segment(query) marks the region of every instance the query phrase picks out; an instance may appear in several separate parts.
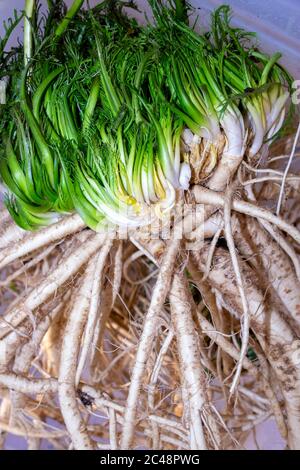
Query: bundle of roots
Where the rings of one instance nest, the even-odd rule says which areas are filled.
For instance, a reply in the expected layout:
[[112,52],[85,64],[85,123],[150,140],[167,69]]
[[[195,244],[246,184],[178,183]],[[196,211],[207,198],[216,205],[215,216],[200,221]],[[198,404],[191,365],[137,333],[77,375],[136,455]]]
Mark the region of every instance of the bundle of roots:
[[[154,110],[142,95],[134,110],[143,114],[141,129],[151,136],[156,155],[153,173],[155,196],[153,201],[140,201],[138,191],[146,197],[143,159],[150,159],[142,144],[134,172],[125,157],[127,176],[118,158],[110,173],[124,178],[121,185],[113,184],[108,169],[100,182],[96,156],[88,146],[87,160],[73,166],[55,157],[55,142],[68,140],[67,152],[78,149],[85,138],[84,128],[77,141],[66,137],[75,107],[65,105],[66,121],[58,108],[51,115],[50,83],[56,77],[38,77],[44,86],[34,89],[34,58],[22,76],[20,104],[14,94],[21,82],[14,79],[10,106],[23,109],[12,113],[13,121],[4,120],[0,129],[7,139],[0,171],[10,194],[6,207],[1,210],[0,247],[0,447],[9,448],[13,434],[22,437],[28,449],[194,449],[246,449],[251,435],[259,448],[255,432],[261,423],[271,421],[281,437],[282,447],[300,450],[300,181],[297,143],[300,130],[291,126],[289,135],[268,144],[263,142],[276,134],[285,116],[288,95],[284,85],[261,83],[259,91],[248,90],[238,105],[231,103],[224,110],[213,91],[205,96],[197,111],[183,98],[166,109],[184,120],[174,129],[174,116],[165,122],[165,115],[154,118]],[[106,231],[103,224],[93,231],[92,215],[105,216],[106,198],[119,198],[130,206],[154,203],[156,218],[149,224],[139,223],[118,231],[115,212]],[[88,144],[93,146],[99,130],[111,158],[117,126],[120,131],[117,150],[127,149],[133,135],[124,131],[122,117],[111,129],[106,124],[88,133]],[[272,70],[274,80],[281,76],[276,57],[268,61],[256,51],[256,61],[262,60],[265,79]],[[185,85],[189,68],[184,68],[170,84],[171,92],[180,95],[179,80]],[[57,221],[32,232],[23,228],[38,228],[54,212],[60,214]],[[91,93],[83,126],[90,126],[89,112],[97,106]],[[239,153],[230,132],[234,124],[241,132]],[[54,33],[60,38],[71,20],[67,15]],[[104,98],[106,86],[97,80],[91,88]],[[162,2],[152,2],[158,21],[165,22],[159,11]],[[201,122],[200,107],[209,102],[205,123]],[[234,77],[235,58],[229,65],[224,77]],[[186,20],[181,23],[172,17],[171,23],[186,33]],[[44,189],[34,181],[40,171],[46,181]],[[103,62],[100,76],[112,86]],[[214,37],[224,39],[231,30],[222,30]],[[237,94],[240,81],[235,76],[232,86]],[[173,203],[166,209],[164,205],[170,191]],[[133,83],[127,90],[137,102]],[[76,13],[82,2],[75,2],[72,14]],[[236,40],[242,31],[235,29],[231,32]],[[175,168],[178,187],[171,180]],[[204,53],[202,66],[210,66]],[[153,127],[145,127],[146,115]],[[197,128],[189,113],[199,120]],[[43,105],[44,113],[39,122],[39,111]],[[175,62],[166,64],[177,71]],[[51,182],[51,175],[57,175],[57,181]],[[112,97],[113,86],[107,94]],[[89,164],[92,155],[95,165]]]
[[[277,202],[282,176],[277,164],[288,156],[277,154],[261,169],[242,165],[234,182],[234,191],[216,192],[199,185],[193,187],[188,195],[197,220],[196,230],[204,231],[194,250],[189,248],[194,235],[187,231],[182,239],[176,236],[176,222],[170,237],[148,238],[144,231],[134,230],[127,239],[114,239],[109,235],[96,233],[84,227],[78,215],[67,216],[56,224],[34,233],[24,232],[16,227],[4,209],[1,214],[1,306],[3,310],[0,327],[1,445],[12,434],[25,437],[29,449],[38,449],[46,442],[54,448],[99,449],[137,448],[172,449],[220,449],[241,448],[259,424],[273,417],[283,440],[289,449],[299,449],[300,344],[299,337],[300,294],[299,285],[299,177],[291,173],[286,183],[282,217],[276,216],[268,206]],[[265,174],[253,179],[253,171]]]

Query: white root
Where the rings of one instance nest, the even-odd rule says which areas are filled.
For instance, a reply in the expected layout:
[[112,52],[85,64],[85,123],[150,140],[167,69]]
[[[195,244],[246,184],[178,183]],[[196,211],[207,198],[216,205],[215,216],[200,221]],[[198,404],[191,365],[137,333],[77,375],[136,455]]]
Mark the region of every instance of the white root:
[[243,159],[243,156],[237,156],[223,155],[216,169],[211,177],[208,182],[207,187],[215,191],[223,191],[227,186],[230,182],[241,163]]
[[84,333],[83,342],[80,357],[78,363],[75,382],[78,385],[86,361],[89,353],[89,351],[94,335],[95,326],[97,321],[97,316],[99,312],[101,295],[100,297],[100,291],[102,283],[103,272],[105,267],[105,263],[110,249],[112,245],[112,240],[108,239],[105,243],[100,251],[97,255],[92,288],[91,293],[90,303],[88,312],[87,321]]
[[[148,391],[148,399],[149,409],[154,413],[155,405],[155,390],[159,375],[165,355],[166,355],[174,336],[174,332],[170,329],[162,345],[152,372],[149,384]],[[159,449],[160,447],[159,440],[160,442],[159,435],[159,429],[157,423],[153,419],[151,423],[152,431],[152,449]]]
[[27,325],[19,326],[18,330],[12,331],[12,333],[0,341],[0,373],[5,373],[9,365],[13,360],[18,350],[18,347],[25,343],[30,337],[30,332],[31,328]]
[[6,277],[4,281],[0,281],[0,287],[2,287],[9,286],[11,282],[19,277],[25,272],[35,266],[41,261],[44,259],[55,249],[56,245],[54,244],[46,248],[44,252],[40,253],[39,255],[32,258],[32,260],[23,265],[18,269],[14,271],[11,275]]
[[160,268],[157,281],[153,291],[150,305],[147,313],[145,317],[143,329],[140,339],[137,352],[134,366],[131,377],[131,383],[129,389],[125,414],[124,419],[124,423],[121,441],[121,448],[126,449],[130,448],[133,438],[136,412],[139,394],[146,363],[148,359],[157,325],[157,320],[170,287],[172,272],[180,244],[180,239],[175,239],[170,241],[169,245],[166,249]]
[[184,428],[183,427],[181,423],[164,418],[159,416],[153,415],[149,415],[149,419],[153,422],[160,425],[161,427],[169,430],[173,433],[177,435],[184,441],[188,441],[188,434]]
[[109,425],[110,445],[110,449],[113,450],[117,450],[118,446],[117,441],[118,443],[117,436],[117,431],[116,414],[115,410],[113,408],[109,408]]
[[[274,227],[268,222],[261,219],[260,218],[259,222],[262,227],[269,233],[271,237],[275,240],[276,244],[272,243],[273,247],[278,250],[277,243],[281,249],[287,254],[290,259],[290,261],[294,266],[295,272],[299,282],[300,282],[300,260],[295,251],[292,245],[285,237],[281,235],[280,231],[275,227]],[[247,194],[251,201],[257,203],[256,197],[252,189],[247,189]],[[288,268],[287,271],[291,271]]]
[[120,288],[122,279],[123,255],[123,246],[122,241],[120,241],[117,248],[116,253],[114,257],[113,276],[112,293],[112,304],[113,306],[115,302]]
[[198,348],[196,330],[192,318],[191,303],[186,293],[187,286],[183,277],[175,273],[171,288],[170,297],[172,320],[176,337],[181,368],[181,372],[188,395],[188,403],[190,420],[191,450],[205,450],[207,447],[201,414],[203,407],[207,402],[206,387],[206,378],[204,370],[200,364],[200,352]]
[[89,307],[91,294],[95,276],[95,269],[97,265],[98,256],[88,263],[86,270],[81,281],[80,287],[75,296],[71,310],[69,314],[62,345],[58,382],[58,392],[61,410],[65,424],[72,440],[75,449],[80,450],[92,450],[95,446],[91,440],[84,424],[77,404],[76,389],[76,370],[81,338],[87,318],[87,312]]
[[55,393],[57,390],[57,379],[40,379],[28,378],[24,377],[11,373],[7,374],[0,374],[0,384],[12,390],[15,390],[21,393],[28,394],[52,393]]
[[[240,358],[240,351],[236,349],[234,345],[227,340],[222,333],[218,332],[214,327],[202,314],[198,308],[197,313],[199,321],[202,331],[224,351],[229,355],[237,362]],[[248,358],[244,356],[243,363],[243,367],[248,370],[255,379],[258,375],[258,370]]]
[[249,338],[249,327],[250,323],[249,316],[249,308],[246,294],[245,293],[244,282],[237,255],[231,227],[231,205],[232,191],[227,189],[226,193],[226,197],[224,205],[224,230],[234,272],[243,310],[242,325],[242,345],[240,353],[240,357],[238,361],[236,371],[230,389],[230,394],[233,394],[239,382],[240,376],[242,369],[243,361],[246,356]]
[[[71,255],[68,254],[61,259],[57,267],[54,268],[41,282],[38,286],[31,290],[31,292],[7,313],[5,317],[5,322],[1,321],[0,336],[1,340],[11,329],[15,328],[37,308],[56,292],[58,288],[64,284],[71,276],[77,273],[81,266],[87,262],[88,260],[97,250],[103,243],[106,235],[100,234],[96,234],[89,237],[84,245],[84,250],[82,246],[78,247]],[[8,322],[11,326],[6,326]]]
[[[224,351],[236,361],[239,361],[240,357],[240,351],[232,344],[219,332],[215,330],[213,326],[202,314],[198,308],[197,312],[199,321],[202,331]],[[264,367],[262,374],[264,382],[265,393],[268,398],[265,402],[271,405],[277,424],[283,438],[287,438],[287,429],[283,415],[277,399],[268,379],[268,374],[265,373],[267,364],[263,363]],[[257,379],[260,372],[250,360],[246,356],[243,360],[243,366],[251,375]],[[260,364],[262,364],[262,358],[259,356]],[[239,392],[244,387],[239,386]],[[244,390],[248,393],[248,388]]]
[[[262,293],[256,288],[255,275],[244,263],[242,267],[244,277],[246,282],[245,287],[249,305],[250,317],[250,324],[281,385],[286,407],[288,426],[288,442],[291,449],[300,449],[299,421],[300,393],[300,364],[299,360],[300,344],[292,330],[272,305],[266,306]],[[229,256],[223,249],[217,249],[214,265],[210,272],[209,277],[212,286],[218,290],[221,295],[221,299],[227,309],[235,315],[240,315],[242,310],[241,304],[235,294],[235,288],[232,281],[234,277]],[[205,251],[200,254],[195,254],[201,270],[205,268]]]
[[[263,268],[263,273],[261,282],[264,282],[266,286],[271,285],[274,293],[274,302],[277,296],[286,309],[288,315],[295,321],[295,325],[300,333],[300,284],[289,259],[277,242],[273,240],[263,227],[267,224],[266,228],[273,233],[274,228],[269,226],[269,222],[262,221],[262,228],[256,219],[245,219],[239,218],[235,226],[235,232],[234,234],[237,246],[240,252],[256,270],[261,275]],[[278,232],[274,232],[275,237]]]
[[206,263],[206,267],[203,276],[203,281],[205,281],[206,280],[209,273],[214,254],[218,241],[223,230],[223,222],[221,225],[216,231],[211,242],[208,254]]
[[283,439],[287,440],[288,434],[288,430],[286,424],[284,415],[275,392],[273,388],[272,383],[270,367],[264,354],[257,349],[256,347],[255,351],[260,363],[260,369],[262,374],[265,393],[269,401],[270,406],[272,410],[280,433]]
[[300,282],[300,262],[299,257],[296,252],[292,245],[281,235],[279,231],[275,228],[268,222],[260,220],[260,224],[271,236],[276,242],[279,246],[288,256],[294,267],[298,282]]
[[90,361],[93,377],[98,374],[98,359],[102,349],[102,344],[105,330],[105,326],[115,302],[120,289],[122,274],[122,242],[119,240],[118,245],[114,258],[113,263],[105,277],[105,279],[108,283],[105,288],[103,288],[100,294],[100,306],[98,318],[96,320],[93,335],[93,341],[92,339],[93,349],[90,355]]
[[276,214],[279,215],[280,213],[282,203],[284,195],[284,189],[287,176],[295,154],[297,143],[299,139],[300,131],[300,122],[299,122],[292,148],[291,153],[288,160],[283,176],[281,184],[280,193],[278,199]]
[[85,226],[81,218],[76,214],[74,215],[68,216],[56,223],[33,233],[30,233],[22,231],[23,235],[20,241],[16,244],[12,243],[2,250],[0,257],[0,269],[19,258],[40,248],[62,239],[66,236],[82,230]]
[[26,231],[18,227],[10,217],[8,218],[1,219],[1,215],[0,218],[1,225],[0,230],[0,249],[2,250],[6,248],[8,246],[13,243],[20,242],[21,239],[28,235]]
[[[10,418],[9,417],[11,406],[10,401],[7,397],[3,396],[1,401],[0,408],[0,421],[6,421]],[[0,449],[4,451],[4,447],[6,438],[6,432],[0,428]]]
[[[274,181],[275,182],[280,182],[282,181],[282,177],[278,176],[270,176],[272,175],[268,176],[256,178],[255,178],[243,181],[241,184],[243,185],[241,186],[250,186],[259,183]],[[300,181],[300,177],[298,176],[289,176],[288,178],[287,176],[287,181],[291,182],[292,181]]]
[[[51,323],[61,311],[62,305],[61,302],[57,307],[52,310],[49,314],[42,319],[33,332],[30,340],[21,347],[16,356],[14,365],[13,366],[13,372],[16,374],[26,376],[28,373],[32,362],[38,350],[38,348]],[[18,422],[19,412],[24,409],[24,395],[17,391],[12,389],[11,394],[12,412],[10,421],[15,423],[17,426]],[[66,300],[68,300],[70,296],[66,295]]]
[[[292,237],[296,242],[300,244],[300,232],[292,225],[281,218],[274,215],[268,210],[247,202],[233,198],[232,203],[232,209],[236,211],[256,218],[260,218],[271,223]],[[225,201],[225,197],[223,193],[218,193],[199,186],[194,186],[193,191],[195,199],[198,204],[213,205],[224,207]]]
[[17,436],[22,436],[26,438],[33,437],[31,438],[49,439],[65,437],[67,433],[63,430],[46,431],[44,430],[34,430],[22,429],[19,427],[14,427],[4,422],[0,421],[0,429],[7,432],[11,433]]

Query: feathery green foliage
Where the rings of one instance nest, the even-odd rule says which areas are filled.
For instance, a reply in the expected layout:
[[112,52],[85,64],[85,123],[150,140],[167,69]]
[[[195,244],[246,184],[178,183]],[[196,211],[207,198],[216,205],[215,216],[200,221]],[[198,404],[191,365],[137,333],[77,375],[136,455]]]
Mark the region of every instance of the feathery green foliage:
[[220,141],[226,140],[223,156],[242,157],[246,151],[250,156],[256,155],[265,139],[271,139],[282,126],[290,93],[291,77],[278,63],[280,53],[269,57],[257,49],[253,34],[231,26],[229,6],[222,6],[213,13],[209,33],[199,33],[189,25],[190,6],[182,0],[148,0],[154,14],[154,24],[141,25],[127,15],[125,8],[137,8],[133,2],[105,0],[93,8],[83,9],[83,0],[75,0],[68,11],[62,0],[50,1],[46,16],[41,14],[38,2],[26,0],[24,20],[27,24],[23,44],[6,52],[5,46],[10,35],[23,16],[14,14],[14,19],[7,24],[5,37],[0,41],[0,91],[5,99],[0,97],[0,175],[8,190],[6,205],[17,224],[27,230],[33,230],[53,222],[63,213],[77,211],[88,226],[96,230],[112,225],[136,227],[148,222],[153,209],[157,214],[174,207],[175,191],[189,188],[191,168],[181,155],[181,141],[184,129],[188,128],[208,145],[215,156]]

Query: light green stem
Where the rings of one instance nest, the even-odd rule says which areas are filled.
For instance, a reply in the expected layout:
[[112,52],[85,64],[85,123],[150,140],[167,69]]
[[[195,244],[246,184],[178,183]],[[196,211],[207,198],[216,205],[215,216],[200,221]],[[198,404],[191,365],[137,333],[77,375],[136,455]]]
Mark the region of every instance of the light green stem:
[[58,26],[55,32],[55,36],[59,37],[64,33],[73,17],[75,16],[83,4],[84,0],[74,0],[66,15]]
[[33,49],[32,26],[31,22],[32,20],[35,4],[35,0],[25,0],[25,6],[24,10],[25,14],[24,19],[24,60],[25,68],[32,56]]

